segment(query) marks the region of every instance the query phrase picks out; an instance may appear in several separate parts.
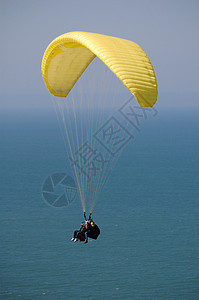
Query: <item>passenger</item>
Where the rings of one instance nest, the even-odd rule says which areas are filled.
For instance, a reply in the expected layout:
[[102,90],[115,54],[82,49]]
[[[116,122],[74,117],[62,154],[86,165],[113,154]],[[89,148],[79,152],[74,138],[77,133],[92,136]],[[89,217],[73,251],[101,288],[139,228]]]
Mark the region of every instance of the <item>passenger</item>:
[[84,237],[86,228],[85,226],[83,222],[82,222],[81,226],[79,230],[75,230],[74,233],[74,235],[72,239],[71,240],[71,241],[76,242],[79,240],[79,236],[81,233],[81,237],[83,235]]

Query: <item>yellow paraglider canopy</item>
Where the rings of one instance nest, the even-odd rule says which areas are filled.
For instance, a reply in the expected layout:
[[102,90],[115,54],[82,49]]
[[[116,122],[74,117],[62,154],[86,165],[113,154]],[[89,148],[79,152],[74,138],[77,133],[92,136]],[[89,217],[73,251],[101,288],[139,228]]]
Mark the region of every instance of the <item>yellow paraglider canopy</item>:
[[145,52],[135,43],[131,41],[109,36],[99,34],[84,32],[69,32],[58,37],[49,45],[44,54],[42,62],[42,75],[48,89],[54,96],[66,97],[84,71],[96,56],[100,58],[108,67],[123,83],[135,97],[141,106],[150,107],[156,103],[157,97],[157,83],[153,67]]

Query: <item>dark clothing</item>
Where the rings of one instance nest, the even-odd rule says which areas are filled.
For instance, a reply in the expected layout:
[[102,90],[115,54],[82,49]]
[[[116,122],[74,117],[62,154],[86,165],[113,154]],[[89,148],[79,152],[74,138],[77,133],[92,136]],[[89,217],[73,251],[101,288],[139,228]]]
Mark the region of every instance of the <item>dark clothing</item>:
[[78,230],[75,230],[74,233],[74,238],[79,238],[79,234],[82,233],[80,234],[84,236],[85,234],[85,229],[86,231],[85,226],[80,226],[82,227]]
[[78,238],[78,235],[80,231],[79,230],[75,230],[74,233],[73,239],[74,238]]
[[85,232],[80,232],[78,235],[79,242],[80,241],[85,241]]
[[89,222],[87,226],[87,229],[85,233],[85,237],[86,241],[88,241],[88,237],[93,239],[97,239],[100,233],[100,230],[98,226],[92,221],[91,223]]

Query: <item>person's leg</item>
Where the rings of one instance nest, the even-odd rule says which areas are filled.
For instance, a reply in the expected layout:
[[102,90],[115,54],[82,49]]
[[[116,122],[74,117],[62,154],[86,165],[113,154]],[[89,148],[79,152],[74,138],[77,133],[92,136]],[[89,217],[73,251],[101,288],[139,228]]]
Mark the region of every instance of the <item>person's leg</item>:
[[79,231],[77,230],[75,230],[74,233],[74,238],[77,238],[78,236]]
[[89,242],[88,241],[88,231],[86,231],[85,234],[85,241]]
[[88,243],[88,239],[90,232],[90,230],[89,230],[85,232],[85,242],[83,243]]

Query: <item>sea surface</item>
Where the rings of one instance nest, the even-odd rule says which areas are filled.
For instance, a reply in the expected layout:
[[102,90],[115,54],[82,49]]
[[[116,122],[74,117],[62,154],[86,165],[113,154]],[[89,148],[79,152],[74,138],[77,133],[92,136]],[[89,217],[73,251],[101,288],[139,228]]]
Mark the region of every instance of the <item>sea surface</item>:
[[0,188],[0,299],[94,299],[180,299],[195,300],[199,299],[199,125],[198,116],[199,110],[182,108],[176,109],[159,109],[158,114],[142,123],[141,129],[126,146],[113,169],[111,175],[98,200],[93,213],[94,220],[102,231],[97,241],[90,239],[88,244],[70,242],[74,229],[78,229],[83,219],[81,205],[78,197],[67,206],[57,208],[47,203],[42,195],[42,186],[47,177],[55,173],[63,172],[72,176],[56,117],[53,110],[6,110],[1,114],[0,125],[0,171],[1,175]]

